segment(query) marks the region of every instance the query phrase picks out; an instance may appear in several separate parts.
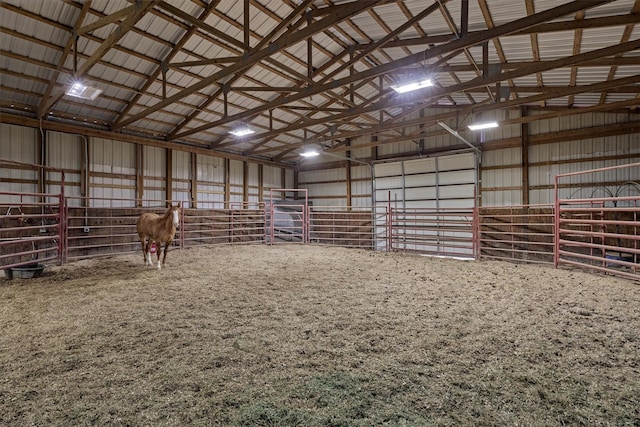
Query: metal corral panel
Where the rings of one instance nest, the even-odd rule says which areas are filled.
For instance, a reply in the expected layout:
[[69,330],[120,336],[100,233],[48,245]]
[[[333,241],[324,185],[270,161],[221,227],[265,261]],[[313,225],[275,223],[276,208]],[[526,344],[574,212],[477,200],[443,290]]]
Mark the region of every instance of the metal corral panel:
[[[25,163],[33,164],[37,163],[36,148],[36,129],[0,123],[0,130],[2,137],[0,140],[0,158]],[[0,174],[0,190],[10,192],[26,192],[33,193],[37,191],[37,186],[35,182],[37,178],[37,172],[34,170],[24,170],[2,167],[0,167]],[[14,181],[25,181],[23,182],[4,182],[4,179]],[[15,201],[20,201],[18,196]]]

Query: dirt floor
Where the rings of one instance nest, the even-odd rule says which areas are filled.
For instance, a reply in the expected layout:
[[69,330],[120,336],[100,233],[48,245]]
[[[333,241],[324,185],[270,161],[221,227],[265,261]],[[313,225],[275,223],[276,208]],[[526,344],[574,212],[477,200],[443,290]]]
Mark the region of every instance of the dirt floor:
[[161,271],[143,265],[142,254],[123,255],[49,267],[39,279],[0,280],[0,425],[25,426],[123,425],[176,426],[299,426],[640,425],[640,284],[590,273],[499,262],[475,262],[329,247],[286,245],[201,248],[169,252],[167,268]]

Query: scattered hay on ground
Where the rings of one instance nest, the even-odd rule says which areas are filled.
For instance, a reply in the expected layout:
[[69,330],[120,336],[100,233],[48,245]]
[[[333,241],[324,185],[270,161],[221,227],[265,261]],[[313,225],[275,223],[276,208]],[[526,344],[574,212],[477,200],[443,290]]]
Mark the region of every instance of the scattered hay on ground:
[[83,261],[48,269],[42,278],[0,282],[0,425],[262,425],[269,426],[472,425],[637,425],[640,421],[640,285],[628,281],[576,271],[494,262],[473,262],[328,247],[289,245],[200,248],[171,252],[163,271],[143,266],[142,253]]

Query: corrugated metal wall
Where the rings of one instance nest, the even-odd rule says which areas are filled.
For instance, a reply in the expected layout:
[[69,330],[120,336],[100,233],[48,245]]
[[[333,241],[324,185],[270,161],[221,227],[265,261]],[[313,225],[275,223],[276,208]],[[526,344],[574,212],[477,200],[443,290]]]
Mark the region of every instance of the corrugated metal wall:
[[[65,195],[73,197],[69,200],[72,206],[82,206],[82,180],[86,175],[87,196],[91,198],[91,205],[95,207],[135,207],[137,195],[141,193],[143,206],[160,206],[167,197],[167,149],[95,137],[86,138],[78,135],[47,131],[45,135],[45,165],[65,170]],[[261,166],[252,162],[246,164],[246,175],[247,181],[245,185],[245,162],[174,150],[170,150],[171,156],[171,200],[189,202],[194,201],[201,207],[223,206],[228,177],[229,202],[238,203],[245,201],[258,202],[261,195],[268,198],[269,188],[293,187],[294,172],[273,166]],[[0,123],[0,130],[4,136],[0,141],[0,159],[31,164],[38,164],[38,129]],[[0,170],[0,192],[38,192],[38,172],[26,166],[3,164]],[[45,192],[60,193],[61,172],[50,171],[45,173]],[[84,176],[82,168],[88,161],[88,173]],[[138,174],[142,177],[143,189],[139,189]]]
[[[143,160],[144,158],[143,173],[144,179],[143,206],[159,206],[158,201],[162,201],[166,199],[166,149],[162,148],[147,146],[143,146]],[[160,206],[164,205],[160,202]]]
[[[81,197],[81,171],[83,147],[85,143],[83,138],[79,136],[66,134],[57,132],[48,132],[48,140],[46,152],[46,163],[48,166],[64,170],[65,176],[65,195],[78,198]],[[61,192],[62,173],[54,171],[46,171],[46,180],[47,184],[44,190],[48,193],[57,194]],[[79,199],[75,199],[73,205],[80,206],[81,204]]]
[[225,159],[209,156],[197,155],[197,199],[198,203],[203,202],[205,206],[213,202],[224,203],[225,189]]
[[[530,142],[528,149],[528,195],[530,204],[544,204],[552,202],[554,178],[557,174],[640,161],[640,134],[635,133],[583,139],[571,138],[570,133],[576,130],[632,121],[633,117],[625,114],[586,113],[531,122],[528,126]],[[194,199],[199,203],[224,202],[227,189],[230,202],[257,201],[268,196],[269,188],[292,188],[296,177],[293,170],[254,164],[244,162],[172,150],[172,199],[187,201]],[[163,200],[166,196],[166,149],[142,146],[144,191],[137,188],[137,144],[92,137],[88,141],[89,171],[87,184],[90,198],[122,199],[121,205],[133,205],[137,194],[142,194],[144,201]],[[482,206],[520,205],[525,201],[523,162],[521,124],[513,124],[479,134],[467,134],[470,139],[490,145],[493,141],[508,141],[507,148],[491,148],[483,150],[480,171],[480,202]],[[299,188],[306,188],[315,206],[371,206],[372,199],[371,167],[352,161],[347,174],[347,163],[325,155],[311,170],[299,170],[297,178]],[[83,137],[49,131],[45,134],[46,146],[44,152],[47,165],[66,169],[66,193],[75,196],[81,196]],[[0,158],[32,164],[38,162],[38,129],[5,124],[0,124],[3,137],[0,141]],[[416,156],[417,144],[413,142],[358,148],[358,144],[369,144],[373,139],[369,135],[352,140],[349,154],[353,159],[379,160],[391,155]],[[17,166],[3,166],[0,171],[1,191],[35,192],[39,189],[37,171]],[[628,171],[606,173],[598,184],[572,183],[574,193],[577,184],[583,185],[581,192],[585,194],[607,185],[606,191],[613,191],[625,181],[640,181],[640,172]],[[461,143],[452,136],[441,132],[428,137],[429,147],[441,144],[442,148]],[[409,197],[403,200],[410,201],[414,192],[426,192],[431,184],[419,181],[410,182]],[[47,191],[59,191],[59,174],[51,172],[46,175]],[[519,110],[493,113],[497,120],[516,119],[521,114]],[[461,171],[441,172],[440,180],[457,179]],[[395,188],[392,183],[384,183],[392,175],[385,175],[377,188]],[[570,136],[566,140],[543,141],[564,132]],[[470,117],[461,117],[459,125],[470,121]],[[194,180],[197,187],[194,195],[191,187]],[[323,169],[322,162],[332,165]],[[541,114],[533,110],[528,115]]]
[[89,170],[89,195],[92,199],[93,206],[112,206],[116,207],[124,206],[131,207],[135,206],[136,192],[136,146],[130,143],[100,138],[91,138],[89,142],[89,157],[90,161]]
[[172,150],[172,175],[173,179],[172,192],[172,199],[178,201],[191,201],[191,196],[190,192],[192,168],[191,161],[191,153],[174,150]]
[[[0,123],[0,130],[2,137],[0,140],[0,158],[20,162],[33,164],[37,162],[37,142],[36,135],[37,129],[24,127],[14,126]],[[7,192],[18,192],[33,193],[37,192],[37,172],[33,170],[8,166],[3,165],[0,169],[0,190]],[[11,197],[12,201],[17,201],[20,197]]]

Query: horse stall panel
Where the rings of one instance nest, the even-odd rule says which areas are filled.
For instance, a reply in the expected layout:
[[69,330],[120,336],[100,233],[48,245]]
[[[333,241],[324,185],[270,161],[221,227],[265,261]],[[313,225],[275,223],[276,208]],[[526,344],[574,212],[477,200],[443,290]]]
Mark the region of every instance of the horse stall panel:
[[62,207],[62,198],[58,195],[53,195],[30,193],[13,193],[1,192],[0,197],[0,231],[0,268],[9,269],[17,267],[43,264],[61,261],[62,229],[61,215]]
[[[584,186],[593,187],[589,197],[556,197],[556,265],[560,264],[581,267],[640,281],[640,163],[636,163],[570,174],[558,175],[556,179],[556,194],[585,195]],[[615,176],[624,178],[623,183]],[[636,181],[628,181],[630,177]]]
[[202,202],[197,209],[183,209],[183,223],[180,230],[185,248],[203,244],[215,245],[220,244],[232,244],[263,243],[265,239],[265,212],[263,203],[233,203],[229,204],[217,203],[206,203]]
[[268,242],[272,244],[276,243],[295,242],[306,243],[308,234],[307,227],[307,200],[272,200],[266,203],[266,223],[268,231]]
[[[153,212],[159,214],[164,214],[165,208],[154,209],[130,207],[117,207],[126,203],[126,201],[94,200],[85,203],[92,206],[80,207],[68,207],[66,216],[67,220],[67,239],[65,259],[74,260],[119,253],[129,253],[142,250],[136,230],[136,221],[143,212]],[[116,207],[105,207],[111,204]]]
[[373,230],[374,218],[373,209],[370,207],[354,208],[330,206],[325,207],[315,206],[310,208],[309,219],[310,226],[309,231],[309,238],[310,242],[314,243],[348,247],[355,247],[369,249],[375,248],[375,238]]
[[423,253],[442,256],[452,256],[468,258],[475,258],[474,239],[474,209],[431,209],[409,208],[396,209],[392,208],[390,214],[390,249],[402,251]]
[[552,205],[521,205],[519,206],[497,207],[483,207],[478,209],[478,253],[480,258],[523,262],[552,264],[554,260],[554,214]]

